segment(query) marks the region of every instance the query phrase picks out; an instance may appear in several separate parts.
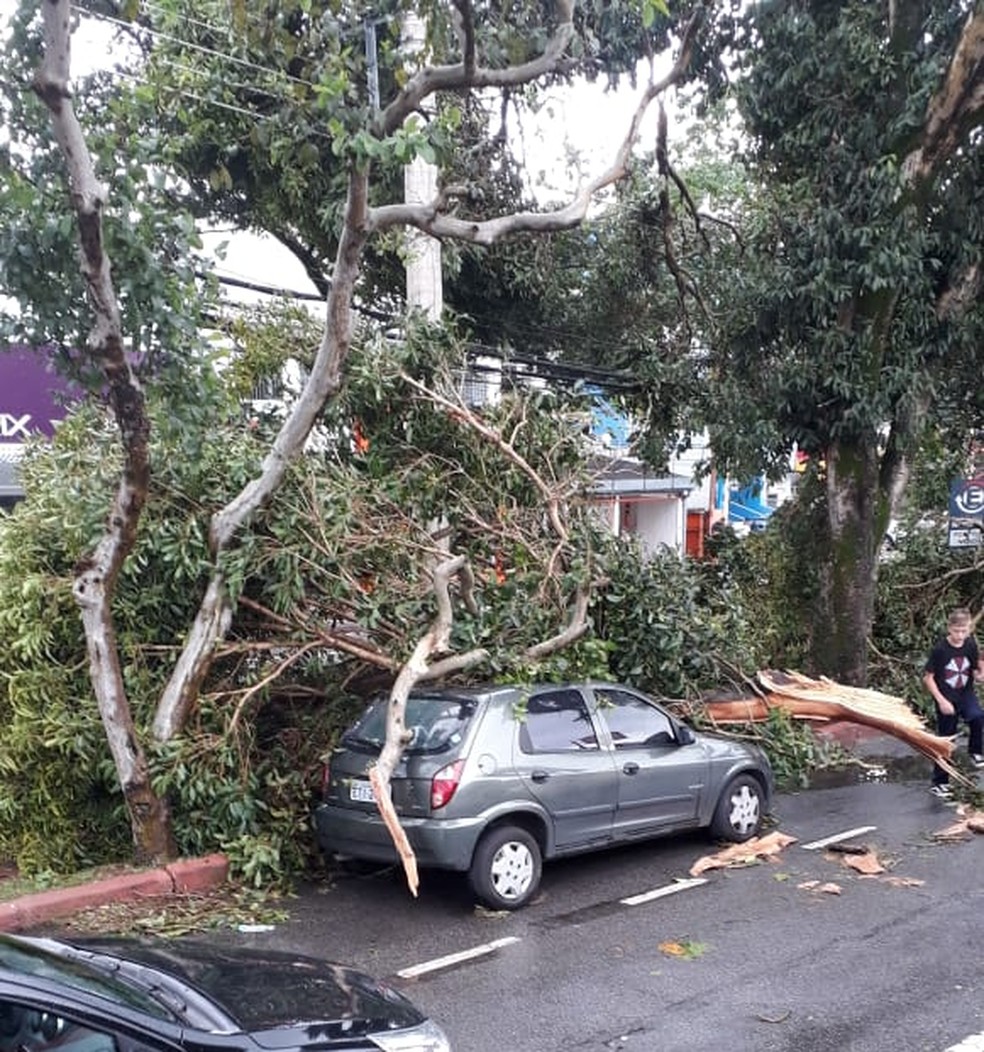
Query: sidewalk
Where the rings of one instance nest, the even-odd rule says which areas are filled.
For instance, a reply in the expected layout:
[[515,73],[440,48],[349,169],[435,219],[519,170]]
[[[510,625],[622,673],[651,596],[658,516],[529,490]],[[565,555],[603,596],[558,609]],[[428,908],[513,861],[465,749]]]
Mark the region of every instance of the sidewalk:
[[78,911],[110,903],[130,902],[144,898],[158,898],[169,895],[201,893],[219,887],[228,879],[228,859],[223,854],[214,854],[198,858],[178,860],[160,868],[124,874],[83,884],[30,894],[5,902],[0,902],[0,932],[18,932],[69,916]]

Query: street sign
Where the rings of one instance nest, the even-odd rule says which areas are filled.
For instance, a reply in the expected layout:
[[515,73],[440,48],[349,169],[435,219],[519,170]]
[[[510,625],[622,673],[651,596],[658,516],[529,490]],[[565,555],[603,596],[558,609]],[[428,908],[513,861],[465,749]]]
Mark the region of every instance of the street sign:
[[954,479],[950,485],[948,543],[949,548],[967,548],[980,547],[984,538],[984,475],[966,479]]
[[965,526],[957,526],[951,523],[948,532],[948,547],[953,548],[968,548],[979,547],[982,542],[982,529],[980,524],[973,524]]

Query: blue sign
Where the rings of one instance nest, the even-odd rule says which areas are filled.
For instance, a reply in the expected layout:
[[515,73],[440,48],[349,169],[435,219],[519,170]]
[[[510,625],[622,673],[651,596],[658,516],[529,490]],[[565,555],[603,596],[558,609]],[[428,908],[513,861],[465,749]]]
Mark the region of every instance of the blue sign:
[[978,476],[973,478],[952,480],[950,486],[948,544],[949,548],[960,548],[979,547],[982,542],[982,528],[984,528],[984,476]]
[[984,520],[984,475],[969,479],[958,479],[951,481],[950,488],[949,514],[952,519],[971,519]]

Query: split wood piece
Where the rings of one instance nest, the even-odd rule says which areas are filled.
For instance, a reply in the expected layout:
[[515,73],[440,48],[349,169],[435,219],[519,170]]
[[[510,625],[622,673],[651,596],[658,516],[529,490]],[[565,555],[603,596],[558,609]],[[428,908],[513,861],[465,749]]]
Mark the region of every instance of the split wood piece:
[[708,869],[747,865],[761,858],[777,855],[784,847],[796,842],[797,838],[778,831],[774,831],[764,836],[751,839],[742,843],[733,844],[714,855],[703,856],[691,868],[688,874],[695,878]]
[[414,897],[418,896],[419,878],[415,855],[397,815],[391,797],[375,765],[367,772],[377,806],[400,856],[404,869],[409,889]]
[[961,784],[971,784],[969,779],[950,761],[954,747],[951,739],[936,736],[928,731],[923,720],[900,698],[871,690],[843,685],[826,678],[812,679],[798,673],[763,670],[756,675],[764,691],[759,695],[735,699],[706,701],[704,711],[713,723],[741,723],[766,721],[772,709],[780,709],[794,718],[816,721],[846,721],[868,726],[898,738],[942,767]]
[[973,834],[984,834],[984,812],[962,805],[957,810],[957,821],[933,834],[935,839],[945,841],[963,840],[970,839]]
[[842,856],[842,864],[864,875],[874,875],[884,873],[885,869],[872,849],[863,854]]

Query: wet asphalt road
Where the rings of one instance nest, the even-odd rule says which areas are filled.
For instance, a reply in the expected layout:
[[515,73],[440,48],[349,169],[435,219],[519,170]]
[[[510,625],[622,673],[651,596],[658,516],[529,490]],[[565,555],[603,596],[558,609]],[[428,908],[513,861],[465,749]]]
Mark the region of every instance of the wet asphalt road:
[[[927,794],[928,765],[920,759],[891,762],[910,782],[858,784],[779,795],[772,826],[798,839],[773,861],[746,868],[708,871],[706,884],[631,907],[621,899],[678,882],[712,846],[701,835],[683,836],[546,865],[541,897],[523,911],[494,915],[475,909],[460,877],[426,872],[415,901],[394,869],[340,877],[304,888],[289,905],[291,918],[268,933],[221,933],[215,939],[332,957],[391,980],[446,1028],[456,1052],[556,1052],[571,1050],[643,1052],[795,1052],[943,1052],[970,1038],[959,1052],[984,1052],[984,836],[947,844],[932,835],[955,820],[955,811]],[[842,856],[803,845],[865,826],[874,826],[849,841],[874,848],[887,873],[865,878],[845,866]],[[491,944],[498,949],[406,979],[406,970]],[[665,955],[661,943],[687,945],[694,955],[680,959]],[[806,881],[836,882],[840,895],[805,889]]]

